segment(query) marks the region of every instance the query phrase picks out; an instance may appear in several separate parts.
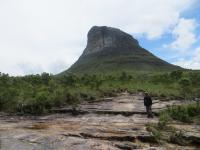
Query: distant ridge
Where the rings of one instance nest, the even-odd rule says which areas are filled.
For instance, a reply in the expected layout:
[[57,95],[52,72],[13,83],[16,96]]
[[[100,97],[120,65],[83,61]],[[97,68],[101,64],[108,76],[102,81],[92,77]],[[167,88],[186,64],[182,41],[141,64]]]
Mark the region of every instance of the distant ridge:
[[169,71],[182,69],[181,67],[173,65],[155,56],[151,53],[139,45],[139,42],[130,35],[118,29],[110,27],[104,26],[95,26],[90,29],[87,36],[88,38],[87,45],[82,54],[76,62],[67,70],[60,74],[64,74],[68,72],[73,73],[104,73],[124,71]]

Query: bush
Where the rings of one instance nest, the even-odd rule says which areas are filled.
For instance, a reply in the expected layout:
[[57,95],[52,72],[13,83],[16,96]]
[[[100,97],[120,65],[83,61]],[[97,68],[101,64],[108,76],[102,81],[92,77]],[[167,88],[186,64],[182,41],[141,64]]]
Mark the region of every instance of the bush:
[[200,84],[200,73],[194,72],[193,72],[189,74],[189,77],[191,81],[191,83],[194,87],[198,87]]
[[176,70],[178,71],[172,71],[170,74],[170,78],[171,76],[172,80],[178,80],[182,78],[183,74],[184,73],[180,70]]
[[199,103],[196,103],[192,104],[187,104],[180,106],[173,106],[164,111],[160,113],[162,117],[163,114],[167,116],[167,115],[171,118],[175,120],[176,120],[184,122],[192,122],[193,118],[194,117],[199,116],[200,112],[200,105]]
[[47,112],[51,107],[51,103],[49,97],[48,98],[49,93],[45,92],[40,92],[33,98],[29,98],[31,99],[26,100],[18,105],[18,110],[23,113],[38,114],[36,115],[41,114]]
[[[115,96],[119,93],[125,91],[130,91],[133,93],[140,89],[140,91],[148,91],[153,95],[157,97],[161,97],[165,99],[177,98],[181,99],[186,98],[194,99],[200,96],[199,92],[200,88],[199,80],[200,74],[199,72],[186,72],[175,71],[171,73],[162,73],[142,72],[138,73],[134,72],[128,72],[104,74],[97,74],[95,75],[87,74],[79,76],[80,75],[69,74],[61,76],[53,76],[47,73],[43,73],[40,75],[29,75],[21,77],[10,77],[9,75],[0,73],[0,110],[10,112],[16,112],[39,113],[47,112],[52,107],[63,107],[69,105],[78,105],[82,101],[86,100],[91,101],[101,97],[111,97]],[[189,117],[197,113],[192,109],[187,109]],[[182,120],[187,120],[188,116],[182,116]]]
[[182,94],[185,98],[189,98],[191,95],[192,94],[191,89],[191,81],[189,79],[185,78],[184,78],[179,81],[181,96]]
[[158,143],[161,144],[165,141],[164,135],[162,131],[163,130],[159,128],[157,124],[155,124],[151,123],[153,124],[149,124],[145,125],[147,126],[147,131],[151,132],[151,133],[153,137],[153,139],[151,139]]
[[158,126],[161,130],[162,129],[166,128],[167,124],[171,119],[168,113],[163,113],[159,115],[159,119]]
[[16,106],[18,97],[18,93],[17,89],[11,88],[7,88],[7,90],[2,90],[0,93],[0,111],[7,111],[11,112],[14,111],[14,110]]

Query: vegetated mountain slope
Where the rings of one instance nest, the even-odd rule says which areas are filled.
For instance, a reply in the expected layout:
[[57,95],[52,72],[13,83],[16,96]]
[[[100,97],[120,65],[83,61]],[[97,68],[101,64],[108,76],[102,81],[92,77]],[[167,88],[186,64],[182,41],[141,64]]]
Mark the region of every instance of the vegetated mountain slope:
[[87,45],[83,53],[80,57],[68,70],[61,73],[64,74],[68,72],[73,73],[107,73],[111,72],[132,71],[169,71],[182,69],[182,68],[171,64],[157,57],[151,53],[140,46],[137,40],[130,35],[118,29],[104,26],[93,26],[88,33],[88,38]]

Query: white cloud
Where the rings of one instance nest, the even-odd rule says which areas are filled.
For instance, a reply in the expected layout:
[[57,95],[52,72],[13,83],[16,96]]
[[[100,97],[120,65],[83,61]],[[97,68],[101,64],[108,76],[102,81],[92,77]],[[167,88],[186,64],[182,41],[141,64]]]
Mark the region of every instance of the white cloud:
[[[64,62],[60,65],[66,64],[66,68],[70,66],[81,55],[86,43],[86,35],[91,26],[96,25],[104,25],[116,27],[133,34],[141,34],[147,36],[147,38],[152,39],[161,37],[164,33],[169,32],[174,25],[179,21],[180,13],[191,7],[191,5],[197,0],[116,0],[55,0],[2,0],[0,3],[0,54],[0,71],[3,72],[15,75],[30,73],[37,73],[43,71],[56,73],[60,70],[52,69],[54,62]],[[38,67],[31,67],[31,70],[26,70],[31,64]],[[63,67],[56,66],[58,68],[63,69]]]
[[197,40],[196,33],[195,33],[197,26],[197,22],[193,19],[187,19],[181,18],[178,23],[175,27],[172,32],[172,35],[175,37],[175,41],[173,42],[169,45],[168,46],[173,49],[180,51],[184,51],[190,48]]
[[198,69],[199,71],[200,67],[200,47],[198,48],[197,48],[193,54],[194,55],[190,58],[192,59],[181,59],[176,62],[173,63],[180,66],[181,66],[188,69]]
[[191,69],[198,69],[199,71],[200,67],[200,62],[199,61],[187,60],[184,59],[180,60],[176,61],[178,62],[174,62],[174,64],[180,66],[184,68]]

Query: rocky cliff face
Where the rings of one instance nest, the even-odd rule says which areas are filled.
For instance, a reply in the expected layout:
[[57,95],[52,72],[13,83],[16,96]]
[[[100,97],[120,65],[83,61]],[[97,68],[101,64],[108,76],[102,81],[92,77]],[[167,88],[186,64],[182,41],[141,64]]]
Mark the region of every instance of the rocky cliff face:
[[170,64],[167,62],[162,60],[155,56],[151,53],[140,46],[137,40],[130,35],[118,29],[104,26],[93,26],[88,33],[88,38],[87,45],[79,59],[66,71],[61,74],[68,72],[75,73],[107,73],[111,72],[132,71],[167,71],[176,70],[181,68]]
[[87,45],[83,53],[83,55],[85,55],[101,51],[107,48],[113,48],[113,50],[117,48],[123,48],[121,49],[135,47],[139,47],[139,45],[138,41],[128,34],[118,29],[113,28],[104,26],[103,27],[93,26],[88,33],[88,40]]

